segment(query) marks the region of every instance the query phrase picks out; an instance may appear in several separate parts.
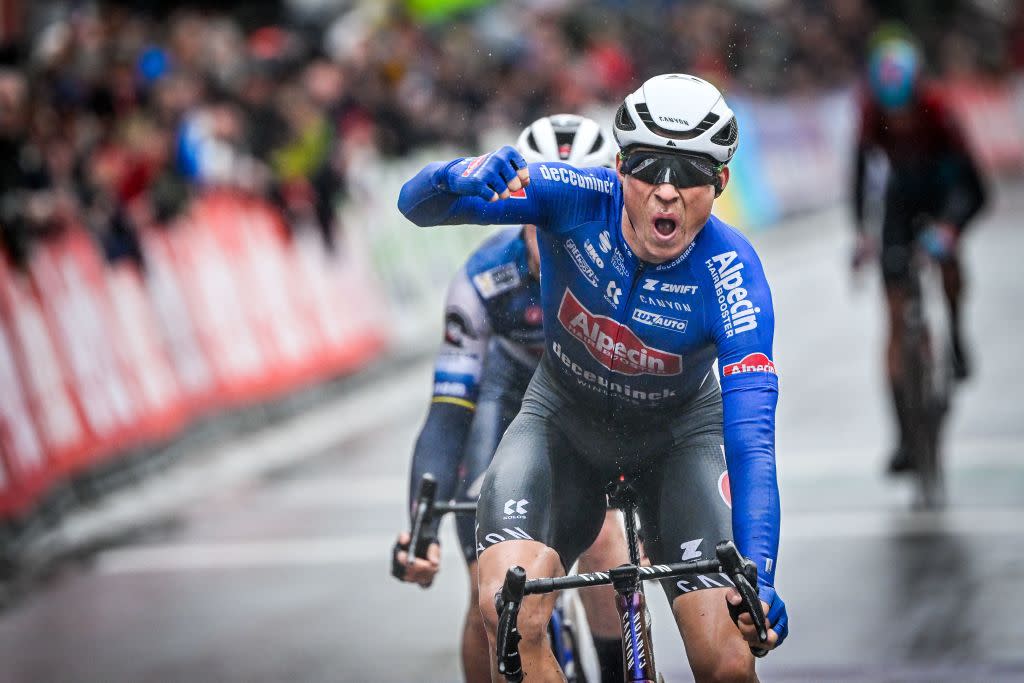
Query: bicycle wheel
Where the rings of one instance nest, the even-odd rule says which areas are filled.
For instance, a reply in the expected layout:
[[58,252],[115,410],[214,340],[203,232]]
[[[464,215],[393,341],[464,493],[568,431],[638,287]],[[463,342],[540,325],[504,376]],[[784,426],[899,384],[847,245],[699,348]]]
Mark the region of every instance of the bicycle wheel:
[[931,371],[929,333],[924,313],[924,305],[919,271],[912,269],[903,314],[904,327],[902,352],[904,393],[906,420],[904,437],[915,475],[915,507],[932,508],[937,504],[937,488],[935,446],[937,440],[933,433],[933,377]]
[[575,590],[568,590],[560,594],[549,625],[549,634],[553,652],[569,683],[598,683],[600,679],[600,668],[583,606]]
[[915,506],[925,509],[934,509],[942,505],[943,493],[938,453],[940,424],[945,410],[937,395],[937,371],[932,341],[924,316],[920,290],[917,290],[907,303],[906,326],[904,337],[904,373],[907,420],[907,444],[916,477]]

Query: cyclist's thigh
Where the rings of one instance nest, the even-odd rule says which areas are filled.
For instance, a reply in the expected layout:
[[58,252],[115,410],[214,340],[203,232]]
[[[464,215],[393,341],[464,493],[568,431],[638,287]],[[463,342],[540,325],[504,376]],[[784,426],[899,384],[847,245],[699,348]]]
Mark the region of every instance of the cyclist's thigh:
[[507,540],[536,540],[553,549],[559,554],[564,569],[568,570],[582,551],[596,538],[605,517],[605,495],[599,477],[577,454],[556,424],[553,415],[540,405],[527,401],[504,435],[484,479],[477,512],[477,553]]
[[914,220],[922,212],[918,195],[921,191],[916,185],[894,177],[885,196],[884,213],[882,224],[880,259],[881,270],[884,281],[887,285],[900,283],[907,279],[911,247],[915,238]]
[[[640,501],[639,511],[644,535],[646,552],[654,564],[713,558],[718,542],[732,538],[731,509],[721,430],[721,410],[719,400],[688,415],[673,427],[674,436],[667,455],[637,477],[636,485]],[[732,585],[723,574],[663,580],[663,587],[670,601],[681,595],[698,590]],[[692,419],[707,426],[696,430],[682,428],[681,424]]]

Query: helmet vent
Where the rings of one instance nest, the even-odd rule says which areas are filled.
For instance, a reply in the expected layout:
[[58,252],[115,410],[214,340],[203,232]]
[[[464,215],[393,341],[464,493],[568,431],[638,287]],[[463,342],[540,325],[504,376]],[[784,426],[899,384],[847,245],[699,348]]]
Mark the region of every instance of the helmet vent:
[[709,113],[695,129],[703,133],[710,129],[720,118],[716,113]]
[[535,150],[539,151],[537,143],[532,130],[530,130],[526,140],[526,143],[531,150]]
[[588,154],[594,154],[601,148],[604,143],[604,137],[602,133],[598,132],[596,137],[592,146],[588,152]]
[[731,121],[710,139],[712,143],[725,146],[729,146],[735,143],[738,137],[738,125],[734,116]]
[[635,123],[633,122],[624,103],[619,108],[616,115],[615,125],[618,129],[630,131],[637,129]]

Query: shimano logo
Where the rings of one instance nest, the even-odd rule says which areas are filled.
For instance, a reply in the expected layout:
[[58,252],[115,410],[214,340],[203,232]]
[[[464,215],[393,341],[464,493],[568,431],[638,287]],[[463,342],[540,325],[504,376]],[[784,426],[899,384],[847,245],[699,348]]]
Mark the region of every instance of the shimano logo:
[[662,121],[680,124],[684,125],[688,127],[691,126],[689,122],[683,119],[673,118],[674,117],[658,116],[659,120]]

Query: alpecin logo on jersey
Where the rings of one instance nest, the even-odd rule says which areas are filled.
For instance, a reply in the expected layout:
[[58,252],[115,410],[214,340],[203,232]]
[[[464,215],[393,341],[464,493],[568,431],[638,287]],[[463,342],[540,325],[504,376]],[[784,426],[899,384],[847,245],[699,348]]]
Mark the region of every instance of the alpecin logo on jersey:
[[771,374],[777,374],[776,369],[772,361],[763,353],[750,353],[738,362],[729,364],[724,367],[722,372],[723,376],[727,376],[744,373],[755,372],[763,372]]
[[736,251],[729,251],[712,257],[705,262],[713,280],[723,324],[727,338],[736,334],[755,329],[758,323],[756,314],[761,311],[747,298],[749,292],[742,286],[744,282],[742,272],[745,264],[737,261],[738,256]]
[[629,328],[606,316],[593,314],[578,301],[571,291],[566,289],[559,308],[558,318],[563,327],[574,337],[584,344],[591,356],[608,369],[626,375],[650,374],[655,375],[677,375],[681,373],[681,356],[665,352],[647,345]]

